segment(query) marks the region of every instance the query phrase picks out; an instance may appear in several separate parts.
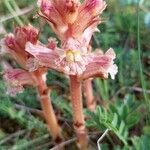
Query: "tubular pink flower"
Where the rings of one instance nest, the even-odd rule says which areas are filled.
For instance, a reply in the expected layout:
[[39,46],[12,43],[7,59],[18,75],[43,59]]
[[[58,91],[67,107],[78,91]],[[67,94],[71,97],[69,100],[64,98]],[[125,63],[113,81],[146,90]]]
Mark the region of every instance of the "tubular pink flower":
[[97,53],[96,52],[94,56],[93,54],[93,61],[89,62],[89,63],[86,68],[86,69],[81,77],[83,80],[93,77],[91,78],[96,77],[100,77],[104,79],[108,78],[109,73],[112,79],[114,79],[116,74],[117,74],[118,71],[118,67],[114,64],[114,60],[116,56],[112,48],[110,48],[105,54]]
[[[82,74],[85,69],[86,64],[87,64],[90,57],[87,57],[87,54],[83,54],[86,53],[83,51],[85,51],[84,47],[81,47],[81,50],[77,50],[80,48],[80,43],[71,39],[68,42],[63,45],[63,49],[57,48],[56,48],[53,50],[48,48],[41,45],[34,45],[30,43],[27,43],[26,47],[26,51],[35,57],[35,61],[39,60],[39,64],[37,65],[48,67],[52,69],[54,69],[61,72],[65,72],[66,74],[71,75]],[[75,43],[72,43],[73,42]]]
[[54,25],[58,26],[60,23],[67,24],[65,25],[73,23],[76,18],[78,13],[78,9],[80,4],[79,0],[60,0],[62,1],[54,0],[38,0],[38,5],[40,8],[41,12],[48,20],[49,21]]
[[85,0],[82,4],[78,1],[80,0],[60,0],[62,1],[54,0],[39,0],[38,3],[40,10],[39,15],[46,19],[54,31],[62,41],[64,41],[71,37],[78,38],[82,35],[85,30],[92,26],[94,29],[99,24],[101,20],[99,16],[106,7],[106,3],[102,0]]
[[48,48],[41,45],[34,45],[30,43],[27,43],[26,47],[26,51],[35,57],[35,60],[38,61],[39,66],[46,67],[57,70],[58,71],[63,72],[68,75],[77,75],[81,78],[85,80],[87,78],[97,76],[99,75],[103,78],[108,78],[108,74],[110,74],[113,80],[117,72],[117,67],[114,63],[115,55],[114,50],[110,48],[105,54],[97,53],[88,53],[81,45],[81,50],[78,42],[71,43],[73,42],[72,39],[70,43],[66,43],[63,47],[64,49],[55,48],[54,50]]
[[31,75],[31,74],[24,70],[20,69],[8,69],[10,70],[6,70],[4,73],[4,80],[6,81],[7,89],[7,93],[12,96],[14,96],[18,93],[19,93],[23,92],[24,88],[22,88],[26,85],[35,86],[36,84],[36,83],[32,76]]
[[14,33],[14,34],[11,33],[7,35],[6,36],[5,38],[1,40],[2,49],[6,51],[6,53],[10,53],[15,60],[24,68],[26,68],[26,62],[27,60],[31,55],[25,51],[25,45],[29,40],[32,44],[36,44],[38,39],[38,34],[39,34],[38,30],[33,27],[30,24],[29,26],[21,27],[19,27],[15,28]]
[[[59,59],[59,55],[56,52],[56,51],[43,46],[44,45],[38,45],[40,44],[34,45],[32,43],[28,42],[26,45],[26,51],[32,55],[34,56],[34,58],[28,59],[27,64],[29,71],[33,71],[37,69],[39,67],[49,67],[53,69],[54,69],[58,66],[56,66],[56,62],[55,61]],[[61,68],[57,68],[59,69],[58,70],[60,69],[60,73],[61,72]]]

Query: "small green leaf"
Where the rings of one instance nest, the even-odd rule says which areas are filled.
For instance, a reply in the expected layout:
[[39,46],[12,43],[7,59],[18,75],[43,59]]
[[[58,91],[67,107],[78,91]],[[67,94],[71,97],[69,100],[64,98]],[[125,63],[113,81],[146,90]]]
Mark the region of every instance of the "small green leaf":
[[112,123],[113,126],[116,127],[118,122],[118,117],[116,113],[115,112],[114,117]]
[[125,125],[124,121],[121,121],[121,123],[119,129],[119,133],[123,135],[123,133],[125,129]]

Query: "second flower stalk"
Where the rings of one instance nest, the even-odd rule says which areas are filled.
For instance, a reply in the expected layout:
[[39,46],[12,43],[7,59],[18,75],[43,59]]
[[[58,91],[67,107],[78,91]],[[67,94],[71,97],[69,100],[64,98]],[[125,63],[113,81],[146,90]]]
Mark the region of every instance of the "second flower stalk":
[[39,84],[38,83],[38,87],[37,87],[40,100],[41,106],[45,119],[46,123],[47,123],[47,127],[50,132],[51,136],[52,134],[53,140],[56,142],[54,143],[58,143],[62,142],[63,139],[61,131],[61,128],[58,123],[57,118],[54,111],[52,104],[52,102],[50,98],[51,89],[48,88],[45,82],[42,77],[42,74],[38,73],[37,79]]

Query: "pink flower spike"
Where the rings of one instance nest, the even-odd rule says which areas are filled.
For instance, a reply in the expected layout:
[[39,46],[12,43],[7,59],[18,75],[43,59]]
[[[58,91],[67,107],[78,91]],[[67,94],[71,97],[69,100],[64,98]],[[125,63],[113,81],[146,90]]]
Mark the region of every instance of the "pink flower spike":
[[36,44],[38,39],[38,34],[39,34],[38,30],[33,27],[30,25],[23,27],[16,27],[14,31],[14,34],[11,33],[7,35],[6,36],[5,38],[1,40],[2,47],[3,46],[5,46],[6,50],[11,53],[11,51],[16,51],[16,53],[23,52],[21,53],[25,53],[24,49],[25,47],[26,42],[30,41],[31,43]]
[[[73,38],[77,38],[77,39],[81,37],[84,31],[90,27],[93,29],[91,34],[91,36],[94,31],[99,23],[100,23],[101,19],[99,16],[105,8],[106,7],[106,3],[102,0],[86,0],[82,3],[81,4],[79,0],[50,0],[38,0],[38,4],[40,8],[40,10],[39,15],[45,19],[46,19],[54,31],[58,36],[59,39],[63,42],[67,40],[72,37]],[[90,41],[90,37],[89,40],[87,41]]]
[[38,40],[38,34],[39,34],[38,30],[33,27],[30,25],[22,27],[16,27],[14,31],[14,34],[11,33],[7,35],[6,36],[5,38],[1,40],[2,49],[7,53],[11,54],[14,59],[25,69],[26,69],[25,64],[26,66],[26,62],[29,56],[29,55],[25,50],[25,45],[29,40],[32,44],[36,44]]
[[14,33],[16,42],[24,49],[25,48],[25,44],[29,41],[34,44],[36,44],[38,39],[39,33],[39,31],[37,29],[30,25],[22,27],[16,27]]
[[6,70],[4,73],[4,78],[3,76],[5,83],[6,81],[7,89],[7,93],[12,96],[14,96],[18,93],[20,93],[24,90],[23,86],[28,85],[35,86],[36,84],[32,77],[28,72],[21,69],[8,69],[10,70]]
[[18,44],[15,39],[15,36],[14,35],[10,33],[11,34],[8,34],[5,38],[1,40],[1,44],[4,55],[5,53],[9,53],[20,65],[24,67],[24,65],[26,62],[26,52],[22,50],[22,49]]

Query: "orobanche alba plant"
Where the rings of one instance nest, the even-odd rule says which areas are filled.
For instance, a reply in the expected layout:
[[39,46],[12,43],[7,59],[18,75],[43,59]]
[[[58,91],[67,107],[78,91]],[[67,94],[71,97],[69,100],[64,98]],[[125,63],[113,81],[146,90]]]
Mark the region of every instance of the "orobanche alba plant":
[[92,91],[91,79],[98,77],[103,79],[107,79],[109,74],[113,80],[117,72],[117,66],[113,63],[116,56],[112,48],[104,53],[98,51],[92,52],[89,48],[91,38],[94,32],[98,31],[97,26],[101,21],[100,15],[106,7],[106,3],[102,0],[84,0],[82,3],[78,0],[38,0],[39,11],[38,15],[47,21],[51,28],[56,34],[61,43],[59,48],[56,40],[52,38],[48,39],[48,43],[46,46],[38,40],[39,34],[38,30],[31,26],[19,27],[15,28],[14,34],[7,35],[2,41],[3,50],[11,54],[15,60],[19,63],[22,69],[6,69],[5,71],[4,78],[8,87],[8,93],[12,95],[22,91],[24,85],[31,85],[38,88],[38,91],[41,99],[41,103],[47,124],[51,134],[55,140],[59,138],[62,139],[61,130],[59,126],[51,103],[49,97],[50,90],[47,86],[43,77],[49,68],[59,72],[63,73],[69,77],[70,81],[70,89],[74,127],[78,141],[78,147],[82,150],[87,149],[88,145],[88,137],[84,119],[83,111],[82,92],[82,83],[84,83],[84,89],[87,99],[93,99]]

